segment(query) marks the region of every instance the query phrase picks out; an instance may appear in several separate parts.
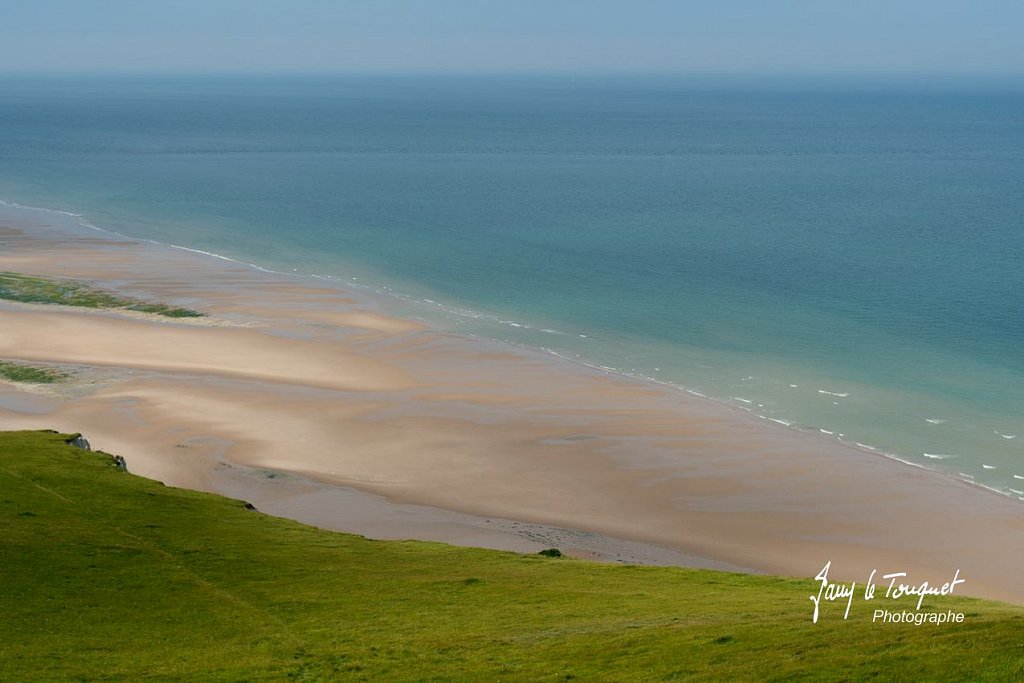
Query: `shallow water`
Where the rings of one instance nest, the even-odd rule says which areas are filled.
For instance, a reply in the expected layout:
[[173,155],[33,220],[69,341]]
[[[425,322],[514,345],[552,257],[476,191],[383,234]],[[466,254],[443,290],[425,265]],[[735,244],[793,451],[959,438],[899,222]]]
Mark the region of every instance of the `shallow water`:
[[916,464],[951,471],[1014,495],[1024,488],[1024,274],[1024,158],[1024,91],[1008,86],[937,85],[907,91],[872,83],[721,83],[651,79],[399,78],[295,79],[2,79],[0,105],[0,198],[75,212],[104,229],[218,253],[283,271],[294,270],[390,293],[395,312],[427,320],[443,328],[544,348],[575,360],[678,385],[789,425],[884,451]]

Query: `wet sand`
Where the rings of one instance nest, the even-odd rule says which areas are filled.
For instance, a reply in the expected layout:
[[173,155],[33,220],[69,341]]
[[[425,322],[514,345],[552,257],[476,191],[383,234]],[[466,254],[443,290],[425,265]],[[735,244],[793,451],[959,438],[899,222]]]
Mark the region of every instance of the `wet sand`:
[[217,492],[250,501],[266,512],[377,538],[418,538],[523,551],[555,546],[577,555],[605,560],[714,567],[812,577],[831,559],[831,576],[864,582],[870,572],[907,571],[911,581],[948,582],[959,568],[964,593],[1024,602],[1024,508],[1018,502],[957,480],[780,426],[671,388],[636,381],[498,343],[446,334],[389,315],[359,293],[180,250],[69,227],[49,213],[22,211],[0,229],[0,270],[86,280],[131,296],[202,310],[210,315],[198,321],[177,321],[142,315],[0,302],[0,359],[64,365],[75,372],[75,381],[44,391],[0,383],[0,429],[47,428],[84,433],[97,448],[124,455],[131,471],[175,485]]

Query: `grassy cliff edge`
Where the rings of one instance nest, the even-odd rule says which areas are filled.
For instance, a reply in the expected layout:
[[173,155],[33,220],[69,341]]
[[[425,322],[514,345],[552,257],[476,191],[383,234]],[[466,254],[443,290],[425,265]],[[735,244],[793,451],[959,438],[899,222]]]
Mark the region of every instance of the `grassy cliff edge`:
[[[818,624],[810,622],[815,581],[685,569],[612,565],[418,542],[386,542],[322,530],[248,510],[242,502],[162,485],[121,471],[110,456],[70,446],[70,436],[47,432],[0,432],[0,676],[3,680],[176,678],[214,680],[503,680],[865,679],[870,678],[1009,680],[1024,676],[1024,607],[963,598],[928,598],[923,610],[964,612],[963,624],[872,624],[869,607],[859,603],[844,621],[844,605],[825,605]],[[899,606],[913,610],[915,599]]]

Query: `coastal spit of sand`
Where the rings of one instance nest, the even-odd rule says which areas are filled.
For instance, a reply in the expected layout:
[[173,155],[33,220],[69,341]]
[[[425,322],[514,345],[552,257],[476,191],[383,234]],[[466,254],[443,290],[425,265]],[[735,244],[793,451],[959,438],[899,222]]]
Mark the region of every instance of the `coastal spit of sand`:
[[125,456],[130,471],[173,485],[211,491],[250,501],[265,512],[376,538],[414,538],[525,551],[555,546],[578,556],[614,561],[688,565],[812,577],[830,560],[832,578],[863,581],[871,573],[906,572],[913,581],[947,582],[959,568],[963,593],[1024,602],[1024,510],[1019,502],[960,481],[779,425],[669,387],[637,381],[496,342],[441,333],[418,322],[390,317],[377,302],[327,283],[262,271],[239,263],[69,225],[50,212],[12,211],[0,232],[0,271],[80,280],[136,298],[192,307],[208,315],[191,321],[128,313],[0,301],[0,359],[66,367],[74,378],[47,391],[0,383],[0,429],[48,428],[85,434],[95,447]]

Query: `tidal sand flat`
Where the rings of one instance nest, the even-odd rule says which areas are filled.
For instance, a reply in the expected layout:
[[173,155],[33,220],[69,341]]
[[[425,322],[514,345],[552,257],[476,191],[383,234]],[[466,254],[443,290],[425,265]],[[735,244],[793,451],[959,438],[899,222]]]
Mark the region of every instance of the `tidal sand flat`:
[[1024,525],[1018,501],[939,473],[910,466],[806,432],[800,432],[666,386],[615,375],[516,346],[437,331],[421,323],[392,316],[364,294],[307,278],[266,272],[235,262],[75,226],[50,211],[11,210],[0,234],[0,270],[34,277],[77,281],[129,298],[202,312],[202,318],[174,319],[137,312],[0,301],[0,360],[67,367],[75,379],[47,392],[26,392],[17,384],[0,385],[0,429],[49,428],[84,433],[97,447],[124,455],[131,471],[173,485],[219,492],[253,501],[258,508],[327,527],[390,538],[413,537],[517,549],[539,548],[561,538],[564,549],[605,559],[690,564],[812,577],[830,560],[833,577],[864,580],[872,570],[901,572],[941,585],[959,569],[964,594],[1024,601],[1024,582],[1019,571]]
[[636,377],[676,385],[826,438],[870,448],[1023,498],[1024,325],[1014,305],[1024,287],[1019,216],[1024,214],[1024,96],[1017,82],[981,79],[897,83],[884,78],[749,78],[497,76],[337,77],[0,78],[0,200],[76,212],[104,230],[220,254],[278,271],[312,274],[388,299],[385,311],[448,331],[511,342]]

